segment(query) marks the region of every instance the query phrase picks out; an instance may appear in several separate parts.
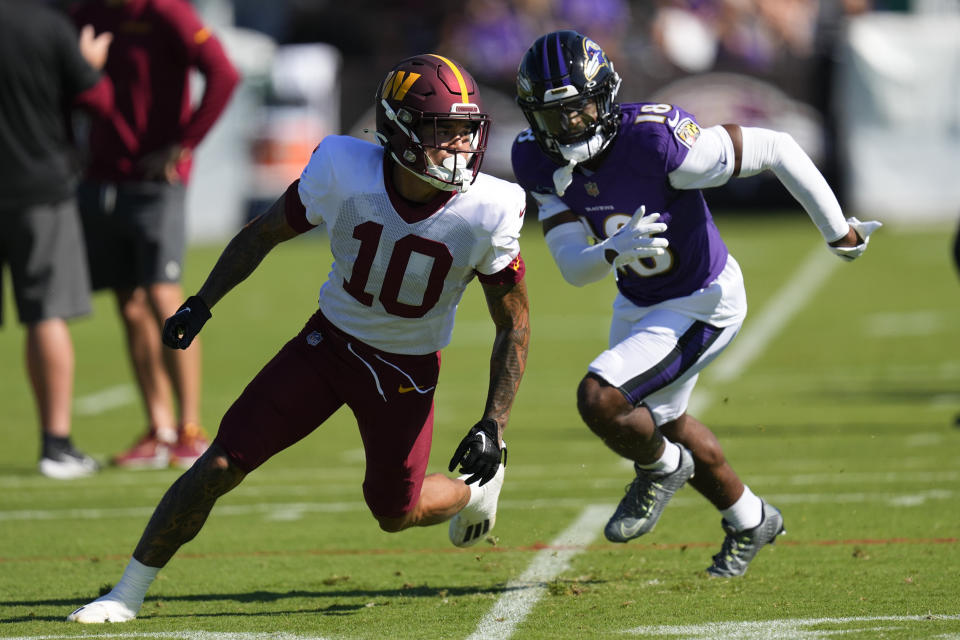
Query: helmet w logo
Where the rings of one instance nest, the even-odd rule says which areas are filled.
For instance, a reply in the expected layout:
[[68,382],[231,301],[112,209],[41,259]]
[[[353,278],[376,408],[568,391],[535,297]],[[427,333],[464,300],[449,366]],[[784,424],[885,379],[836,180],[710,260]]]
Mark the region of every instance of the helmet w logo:
[[414,83],[421,75],[417,73],[400,71],[391,71],[388,75],[384,82],[381,98],[389,98],[393,100],[402,101]]

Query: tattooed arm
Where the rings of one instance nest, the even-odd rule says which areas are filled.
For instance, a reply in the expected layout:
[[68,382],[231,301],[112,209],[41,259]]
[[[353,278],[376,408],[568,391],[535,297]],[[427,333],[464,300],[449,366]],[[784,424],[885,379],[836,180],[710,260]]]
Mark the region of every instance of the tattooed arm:
[[267,211],[245,225],[227,245],[197,295],[211,308],[227,293],[251,274],[271,249],[278,244],[296,236],[299,232],[290,225],[285,214],[285,193]]
[[526,365],[530,335],[528,298],[525,281],[521,280],[514,284],[483,285],[488,308],[496,329],[490,364],[490,378],[484,417],[496,421],[501,438]]

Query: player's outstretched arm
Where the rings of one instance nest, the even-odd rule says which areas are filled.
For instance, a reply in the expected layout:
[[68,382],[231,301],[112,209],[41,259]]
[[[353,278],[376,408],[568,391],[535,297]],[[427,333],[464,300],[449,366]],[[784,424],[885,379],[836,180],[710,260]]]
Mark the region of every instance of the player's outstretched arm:
[[488,307],[496,329],[490,364],[489,386],[483,418],[471,428],[456,450],[449,464],[450,472],[460,465],[460,472],[474,474],[466,480],[468,484],[479,480],[481,486],[494,477],[501,459],[506,463],[506,449],[502,437],[526,364],[530,336],[529,321],[529,306],[525,281],[509,284],[483,284]]
[[168,347],[186,349],[211,315],[210,310],[222,297],[251,274],[274,246],[300,233],[290,225],[285,214],[285,198],[290,197],[289,192],[282,196],[265,212],[244,226],[227,245],[199,291],[185,302],[175,314],[166,320],[162,332],[162,340]]
[[734,177],[747,177],[765,170],[771,170],[791,194],[802,206],[820,231],[832,252],[846,260],[856,259],[865,251],[871,234],[883,224],[876,221],[862,222],[854,217],[844,219],[840,205],[828,183],[810,158],[789,134],[767,129],[727,124],[723,126],[733,142],[735,165]]

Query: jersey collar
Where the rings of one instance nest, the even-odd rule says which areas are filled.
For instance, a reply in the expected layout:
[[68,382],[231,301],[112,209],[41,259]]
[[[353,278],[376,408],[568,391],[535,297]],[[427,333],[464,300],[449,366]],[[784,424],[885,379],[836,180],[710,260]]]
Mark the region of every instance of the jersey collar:
[[451,198],[459,192],[456,191],[449,192],[443,191],[439,192],[437,196],[425,203],[415,203],[405,199],[396,191],[391,175],[392,161],[385,153],[383,161],[383,177],[385,188],[392,205],[400,217],[409,225],[426,219],[444,207]]

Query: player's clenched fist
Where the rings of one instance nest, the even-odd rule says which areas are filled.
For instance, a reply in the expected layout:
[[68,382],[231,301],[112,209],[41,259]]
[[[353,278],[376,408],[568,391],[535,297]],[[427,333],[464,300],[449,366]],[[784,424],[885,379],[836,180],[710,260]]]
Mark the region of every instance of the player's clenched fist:
[[493,419],[485,418],[473,426],[461,442],[450,461],[448,469],[452,472],[459,463],[461,474],[473,474],[465,480],[466,484],[471,484],[479,480],[479,486],[483,486],[495,476],[501,460],[501,452],[504,464],[506,464],[506,448],[505,443],[501,446],[497,424]]
[[175,314],[165,321],[162,331],[162,340],[165,345],[171,348],[186,349],[200,331],[206,321],[210,319],[212,315],[206,303],[198,296],[194,295],[188,298]]

